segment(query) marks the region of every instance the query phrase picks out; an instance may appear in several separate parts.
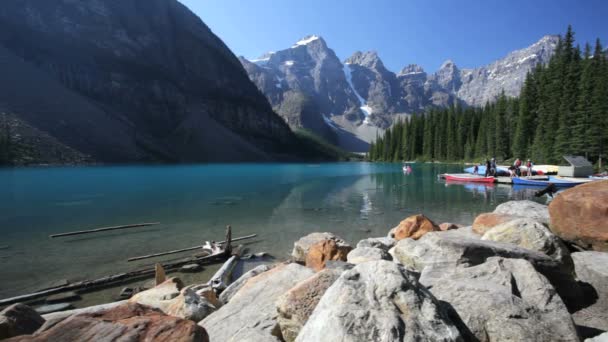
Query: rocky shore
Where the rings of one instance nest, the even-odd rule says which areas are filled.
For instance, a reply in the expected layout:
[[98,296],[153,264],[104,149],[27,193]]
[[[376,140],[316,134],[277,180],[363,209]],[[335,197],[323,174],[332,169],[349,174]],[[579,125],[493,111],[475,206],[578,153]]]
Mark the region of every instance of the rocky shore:
[[529,201],[512,201],[500,205],[492,212],[479,215],[470,227],[449,223],[438,224],[422,214],[408,217],[382,237],[364,239],[353,245],[328,231],[311,233],[295,242],[291,259],[280,263],[259,266],[240,277],[220,293],[205,285],[184,286],[178,278],[171,278],[149,290],[138,293],[128,300],[89,308],[41,315],[24,304],[16,304],[0,312],[0,339],[6,338],[10,341],[103,341],[126,340],[183,341],[492,341],[608,341],[608,180],[579,186],[561,193],[547,206]]

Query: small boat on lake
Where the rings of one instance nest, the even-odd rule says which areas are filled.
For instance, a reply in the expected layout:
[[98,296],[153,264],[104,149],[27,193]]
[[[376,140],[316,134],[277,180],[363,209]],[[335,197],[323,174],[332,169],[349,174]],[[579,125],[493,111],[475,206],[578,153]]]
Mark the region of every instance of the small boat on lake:
[[571,187],[585,183],[583,182],[579,182],[567,180],[563,180],[555,177],[550,177],[549,180],[545,180],[529,179],[525,177],[516,177],[512,179],[512,184],[516,185],[527,186],[546,187],[551,184],[553,184],[557,187]]
[[587,178],[563,177],[565,176],[549,176],[549,181],[554,183],[557,182],[569,182],[577,184],[581,184],[595,181],[595,179]]
[[[496,176],[508,176],[509,174],[508,167],[504,166],[497,166],[497,169]],[[486,170],[486,166],[484,165],[479,165],[478,168],[478,175],[485,175]],[[469,167],[464,169],[464,171],[470,174],[474,174],[474,167]]]
[[489,183],[494,183],[496,178],[492,177],[487,177],[471,174],[466,173],[462,174],[446,174],[448,173],[444,174],[444,178],[448,181],[468,182]]

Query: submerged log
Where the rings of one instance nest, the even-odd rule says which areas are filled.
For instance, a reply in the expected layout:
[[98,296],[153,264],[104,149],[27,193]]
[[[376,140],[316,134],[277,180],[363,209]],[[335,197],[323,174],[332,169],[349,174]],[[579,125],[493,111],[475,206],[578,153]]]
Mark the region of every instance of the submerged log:
[[[180,249],[174,250],[152,254],[134,257],[128,259],[129,262],[139,260],[151,258],[161,256],[180,253],[204,248],[209,245],[205,244],[203,245],[196,246]],[[257,236],[257,234],[252,234],[245,236],[231,239],[232,242],[244,240],[253,238]],[[219,245],[222,245],[227,242],[225,240],[215,243]]]
[[161,222],[154,222],[152,223],[141,223],[125,225],[117,226],[105,227],[88,230],[76,231],[63,233],[53,234],[48,237],[52,238],[77,235],[94,233],[107,231],[134,228],[150,226],[155,225],[159,225]]

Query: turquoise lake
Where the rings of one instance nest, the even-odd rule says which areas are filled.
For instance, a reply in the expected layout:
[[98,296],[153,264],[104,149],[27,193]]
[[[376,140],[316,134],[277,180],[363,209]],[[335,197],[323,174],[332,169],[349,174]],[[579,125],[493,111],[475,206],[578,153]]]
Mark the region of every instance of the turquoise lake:
[[[0,169],[0,298],[34,291],[61,279],[82,280],[123,272],[164,259],[160,258],[133,263],[125,262],[130,257],[198,245],[207,240],[222,240],[226,224],[232,225],[234,237],[255,233],[259,235],[247,245],[251,252],[269,252],[278,259],[287,258],[296,239],[313,231],[332,231],[353,244],[363,238],[383,236],[403,219],[412,214],[423,213],[438,223],[451,222],[470,225],[477,214],[493,210],[496,205],[511,199],[533,198],[533,190],[519,189],[506,185],[447,184],[437,178],[438,173],[461,172],[462,165],[414,164],[412,174],[402,173],[401,164],[333,163],[328,164],[256,164],[43,168]],[[162,222],[157,226],[53,239],[48,234],[140,222]]]

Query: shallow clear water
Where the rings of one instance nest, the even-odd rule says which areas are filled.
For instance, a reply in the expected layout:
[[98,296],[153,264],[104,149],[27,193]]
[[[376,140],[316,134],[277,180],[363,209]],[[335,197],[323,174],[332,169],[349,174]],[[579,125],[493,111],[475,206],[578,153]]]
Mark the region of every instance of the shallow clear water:
[[[510,199],[532,198],[529,190],[513,188],[509,185],[448,184],[437,179],[438,174],[446,172],[461,172],[462,165],[415,164],[411,175],[404,175],[399,164],[335,163],[318,165],[300,164],[258,164],[112,167],[0,169],[0,298],[40,289],[59,279],[83,280],[126,271],[164,259],[143,260],[139,264],[125,262],[129,257],[202,244],[204,240],[223,240],[225,225],[232,224],[234,237],[255,233],[259,236],[248,246],[252,252],[267,251],[280,259],[288,256],[295,240],[309,232],[318,231],[334,232],[353,244],[365,237],[386,235],[389,229],[411,214],[423,213],[438,223],[449,222],[471,224],[477,214],[493,210],[495,206]],[[162,221],[158,226],[54,239],[49,239],[48,234],[122,224]]]

